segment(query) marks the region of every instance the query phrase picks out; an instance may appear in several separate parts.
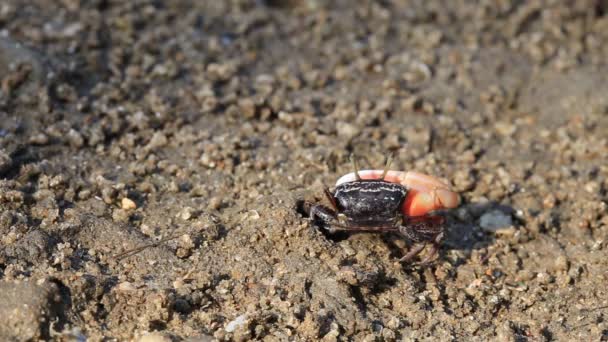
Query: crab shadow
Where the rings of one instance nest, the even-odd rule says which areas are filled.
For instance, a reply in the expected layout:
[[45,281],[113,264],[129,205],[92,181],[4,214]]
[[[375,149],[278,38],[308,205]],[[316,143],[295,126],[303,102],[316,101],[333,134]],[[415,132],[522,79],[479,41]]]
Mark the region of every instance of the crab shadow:
[[[439,256],[440,260],[452,260],[453,266],[457,266],[465,263],[471,259],[474,250],[484,250],[496,243],[496,235],[494,232],[512,227],[516,227],[522,224],[515,216],[516,211],[513,207],[494,201],[488,201],[479,203],[464,203],[458,209],[451,211],[446,214],[447,219],[442,247],[439,252]],[[460,251],[462,256],[454,259],[447,258],[452,250]]]

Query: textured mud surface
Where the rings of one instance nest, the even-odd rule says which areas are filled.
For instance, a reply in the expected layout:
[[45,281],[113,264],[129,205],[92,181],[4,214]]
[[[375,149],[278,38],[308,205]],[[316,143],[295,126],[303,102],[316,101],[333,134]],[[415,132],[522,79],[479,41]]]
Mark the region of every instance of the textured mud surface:
[[[604,340],[608,339],[608,208],[608,64],[608,8],[603,1],[491,1],[296,1],[223,1],[3,0],[0,8],[0,290],[0,333],[3,339],[137,339],[151,332],[150,340],[440,340]],[[394,152],[396,169],[420,171],[445,178],[462,194],[463,206],[447,214],[447,236],[435,264],[425,267],[395,263],[410,247],[396,235],[327,236],[312,227],[298,209],[299,200],[323,201],[322,188],[350,170],[348,155],[356,152],[364,167],[380,166],[388,152]],[[137,254],[120,255],[145,245]]]

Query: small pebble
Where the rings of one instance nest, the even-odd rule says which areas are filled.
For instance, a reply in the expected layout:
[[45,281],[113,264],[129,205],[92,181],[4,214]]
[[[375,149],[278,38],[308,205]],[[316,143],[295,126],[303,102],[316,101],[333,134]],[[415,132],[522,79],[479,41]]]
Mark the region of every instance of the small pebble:
[[145,335],[139,338],[138,342],[171,342],[171,340],[169,337],[156,333],[150,333],[152,334]]
[[167,145],[168,141],[167,137],[161,132],[155,132],[147,146],[147,148],[152,150]]
[[247,320],[247,316],[248,315],[244,314],[237,317],[226,325],[225,330],[226,332],[231,333],[238,329],[238,328],[243,326],[246,324]]
[[405,111],[411,112],[419,109],[422,107],[423,103],[422,99],[416,96],[411,96],[411,97],[404,99],[401,103],[401,109]]
[[117,286],[117,290],[124,292],[135,291],[137,288],[130,282],[126,281],[121,283]]
[[249,119],[254,118],[256,113],[256,107],[255,103],[252,99],[248,98],[243,98],[238,101],[238,106],[242,115],[246,118]]
[[114,209],[112,213],[112,219],[116,222],[127,222],[129,219],[130,215],[128,211],[123,209]]
[[482,229],[489,232],[496,232],[503,229],[507,229],[513,226],[512,219],[510,215],[506,214],[499,210],[493,210],[484,214],[480,217],[479,224]]
[[179,214],[178,214],[180,218],[186,221],[192,218],[194,213],[194,209],[190,207],[184,207],[180,212]]
[[70,129],[70,130],[67,135],[68,140],[70,145],[77,148],[82,147],[84,143],[84,139],[80,133],[73,129]]
[[346,139],[351,139],[359,133],[359,129],[354,125],[346,122],[339,122],[337,125],[337,133],[339,137]]
[[510,123],[502,122],[498,122],[494,125],[496,130],[500,135],[505,136],[510,136],[514,134],[516,132],[517,128],[516,126]]
[[556,200],[557,201],[554,195],[552,194],[548,194],[543,200],[543,204],[544,208],[548,209],[552,209],[556,204]]
[[220,209],[220,208],[222,204],[222,199],[219,197],[213,197],[209,200],[208,207],[211,209],[216,210]]
[[569,263],[567,259],[564,255],[561,255],[557,257],[554,262],[554,270],[560,272],[558,271],[562,271],[564,272],[568,271],[569,265]]
[[121,200],[121,208],[125,210],[133,210],[137,208],[136,203],[132,200],[127,197],[126,197]]
[[42,133],[37,133],[39,134],[35,134],[30,137],[29,142],[34,145],[38,145],[40,146],[45,145],[49,143],[49,138],[46,134]]

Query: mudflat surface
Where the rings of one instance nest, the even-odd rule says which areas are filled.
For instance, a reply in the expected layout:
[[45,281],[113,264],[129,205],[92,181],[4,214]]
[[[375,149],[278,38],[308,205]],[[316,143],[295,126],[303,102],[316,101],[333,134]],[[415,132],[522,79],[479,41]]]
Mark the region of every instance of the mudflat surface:
[[[29,294],[30,306],[7,300],[0,307],[0,331],[8,338],[135,340],[149,333],[148,340],[351,340],[355,341],[428,340],[596,341],[608,339],[608,208],[608,6],[602,1],[393,1],[253,0],[213,1],[2,0],[0,12],[0,282],[14,293]],[[329,236],[314,228],[299,209],[300,200],[323,202],[323,188],[351,169],[347,156],[357,154],[363,167],[381,167],[387,154],[394,153],[394,169],[415,170],[444,178],[461,194],[462,206],[446,214],[446,236],[437,260],[428,266],[395,262],[412,246],[398,236],[366,234]],[[17,329],[8,314],[26,316]]]

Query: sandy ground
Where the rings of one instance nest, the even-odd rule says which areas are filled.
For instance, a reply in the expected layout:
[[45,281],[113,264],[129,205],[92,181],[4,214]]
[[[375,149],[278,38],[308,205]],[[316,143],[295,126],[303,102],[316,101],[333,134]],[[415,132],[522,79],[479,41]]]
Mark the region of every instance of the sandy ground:
[[[0,340],[135,340],[162,341],[255,340],[288,341],[497,340],[501,341],[608,340],[608,207],[608,4],[603,1],[410,1],[236,0],[228,1],[2,0],[0,12]],[[324,202],[322,189],[350,170],[349,154],[356,153],[364,167],[381,167],[387,154],[395,154],[394,169],[415,170],[447,179],[462,196],[462,206],[446,214],[446,236],[437,260],[428,266],[395,262],[412,246],[397,235],[327,235],[314,228],[300,210],[301,200]],[[137,254],[120,254],[141,247]]]

